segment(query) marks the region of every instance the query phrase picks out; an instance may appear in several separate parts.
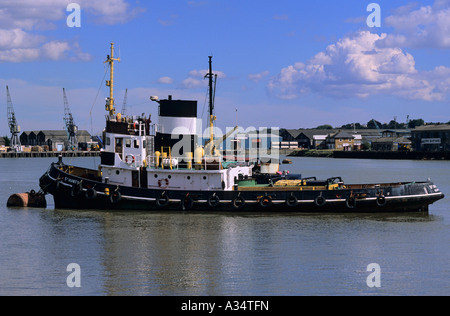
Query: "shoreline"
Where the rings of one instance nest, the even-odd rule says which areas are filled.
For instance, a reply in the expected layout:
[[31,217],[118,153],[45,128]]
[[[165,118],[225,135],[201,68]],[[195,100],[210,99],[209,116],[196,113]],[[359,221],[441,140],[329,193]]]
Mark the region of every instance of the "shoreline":
[[396,152],[390,151],[344,151],[322,150],[297,150],[287,155],[290,157],[311,157],[334,158],[361,159],[376,159],[399,160],[450,160],[450,152],[446,151],[438,152],[400,151]]
[[[385,151],[345,151],[323,150],[316,150],[280,150],[280,155],[291,157],[306,157],[348,159],[376,159],[399,160],[450,160],[450,151],[434,152],[417,152],[401,151],[397,152]],[[23,152],[19,153],[15,152],[0,152],[0,158],[38,158],[59,157],[60,155],[63,157],[99,157],[101,152],[99,151],[64,151],[60,152]]]
[[0,158],[38,158],[59,157],[60,155],[63,157],[100,157],[100,151],[68,151],[50,152],[44,151],[42,152],[0,152]]

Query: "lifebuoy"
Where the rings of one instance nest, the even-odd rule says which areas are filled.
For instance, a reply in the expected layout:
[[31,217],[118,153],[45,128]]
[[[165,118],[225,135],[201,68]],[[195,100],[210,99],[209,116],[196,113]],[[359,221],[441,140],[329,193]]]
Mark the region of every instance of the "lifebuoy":
[[121,195],[120,191],[117,188],[110,196],[110,200],[112,204],[116,204],[120,201],[122,196]]
[[161,188],[167,188],[169,185],[169,181],[166,177],[166,179],[162,179],[158,180],[158,186]]
[[314,203],[315,203],[317,207],[318,206],[320,207],[325,205],[326,203],[326,199],[321,195],[319,195],[319,196],[315,198]]
[[193,207],[194,201],[192,197],[188,194],[182,198],[181,201],[181,207],[183,211],[191,209]]
[[220,202],[220,198],[215,194],[211,195],[208,199],[207,202],[210,207],[216,207]]
[[233,206],[235,209],[239,209],[242,208],[245,204],[245,199],[242,197],[241,196],[237,196],[233,201]]
[[347,208],[352,209],[356,207],[356,198],[353,196],[351,196],[346,199],[346,204]]
[[86,189],[85,197],[90,200],[92,200],[96,198],[97,196],[97,192],[93,187]]
[[387,202],[385,196],[381,194],[377,196],[376,201],[377,205],[381,207],[385,206]]
[[135,164],[135,156],[131,154],[127,154],[125,157],[125,163],[129,165],[133,164],[134,162]]
[[269,207],[272,203],[272,197],[270,196],[264,196],[259,199],[259,203],[261,207]]
[[170,200],[167,194],[165,192],[160,195],[162,196],[158,196],[156,199],[156,203],[158,207],[163,207],[167,206]]
[[297,196],[296,198],[293,194],[287,198],[286,201],[286,205],[290,207],[294,207],[295,206],[299,203],[298,202]]

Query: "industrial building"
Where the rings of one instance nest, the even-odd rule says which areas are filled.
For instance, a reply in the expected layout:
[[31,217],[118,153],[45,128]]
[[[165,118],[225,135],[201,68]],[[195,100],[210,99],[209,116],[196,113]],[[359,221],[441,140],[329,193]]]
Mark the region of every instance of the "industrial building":
[[428,152],[439,151],[450,151],[450,124],[434,124],[430,125],[425,125],[417,127],[411,131],[411,137],[412,145],[416,151],[424,151]]
[[[63,130],[42,130],[38,131],[25,131],[21,133],[20,137],[20,141],[23,146],[41,146],[44,150],[55,151],[59,151],[66,150],[68,140],[67,131]],[[89,132],[84,130],[76,132],[76,137],[78,144],[83,143],[87,143],[91,142],[91,136]]]
[[381,137],[379,130],[369,129],[362,129],[357,131],[334,129],[280,129],[280,135],[282,138],[282,142],[289,142],[291,148],[316,149],[354,150],[360,150],[363,142],[371,143],[375,139]]
[[375,151],[393,151],[410,150],[412,143],[410,139],[411,135],[411,131],[406,129],[401,130],[383,130],[381,137],[376,139],[372,140],[372,144],[371,149]]
[[326,137],[326,141],[327,149],[341,150],[348,151],[354,150],[355,138],[355,136],[348,132],[344,131],[340,131],[330,134]]

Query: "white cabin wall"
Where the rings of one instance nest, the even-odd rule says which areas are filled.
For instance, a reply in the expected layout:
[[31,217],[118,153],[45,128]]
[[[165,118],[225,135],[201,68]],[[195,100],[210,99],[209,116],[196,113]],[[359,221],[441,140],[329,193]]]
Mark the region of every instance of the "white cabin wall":
[[[148,172],[148,187],[152,189],[185,190],[224,190],[228,191],[232,190],[235,183],[234,179],[239,177],[239,173],[244,177],[251,177],[252,173],[252,167],[237,167],[215,171],[183,170],[157,169],[150,169]],[[224,189],[222,186],[222,182],[224,182]]]
[[108,167],[103,167],[102,170],[102,174],[103,182],[105,182],[105,178],[109,178],[109,183],[114,184],[126,186],[132,186],[132,170],[122,169],[124,168]]
[[222,177],[220,171],[214,172],[204,172],[192,170],[192,171],[187,170],[187,171],[174,170],[174,171],[166,169],[152,169],[148,171],[148,187],[152,189],[188,190],[222,190]]
[[[135,160],[135,164],[128,164],[128,168],[129,167],[135,168],[141,166],[143,162],[146,158],[148,154],[147,151],[147,147],[149,143],[149,138],[142,136],[127,135],[107,133],[105,137],[105,151],[110,152],[115,152],[115,148],[116,138],[120,138],[123,139],[122,148],[122,160],[118,154],[120,153],[115,153],[115,157],[114,166],[119,167],[126,168],[125,159],[127,155],[133,155]],[[146,148],[144,148],[144,141],[146,141]]]
[[244,166],[240,167],[237,167],[226,169],[226,173],[224,177],[225,185],[226,183],[225,190],[232,190],[233,187],[235,183],[235,178],[239,178],[239,174],[241,174],[244,178],[247,177],[251,177],[252,175],[252,166],[248,167]]

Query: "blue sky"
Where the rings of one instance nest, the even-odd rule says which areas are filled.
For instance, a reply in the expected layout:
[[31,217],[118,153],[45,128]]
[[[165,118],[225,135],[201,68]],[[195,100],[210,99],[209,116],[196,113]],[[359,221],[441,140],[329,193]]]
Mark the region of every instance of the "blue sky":
[[[217,125],[222,128],[235,125],[236,121],[243,127],[311,128],[323,124],[338,126],[353,122],[366,123],[373,118],[385,123],[396,117],[398,122],[406,122],[406,117],[445,122],[450,121],[450,0],[410,1],[375,1],[381,7],[381,27],[369,28],[365,22],[370,13],[366,9],[372,1],[296,1],[174,0],[160,1],[110,0],[94,1],[40,0],[0,0],[0,102],[4,108],[0,121],[0,135],[9,135],[6,114],[6,84],[10,90],[17,118],[22,130],[62,129],[64,109],[62,88],[65,88],[75,122],[81,128],[97,134],[104,127],[104,100],[108,93],[104,80],[106,56],[112,40],[122,61],[116,65],[115,105],[120,111],[125,89],[128,89],[128,112],[134,114],[151,114],[156,118],[158,105],[148,100],[150,95],[198,100],[200,116],[206,117],[206,81],[203,76],[208,66],[208,56],[213,55],[214,69],[219,76],[216,99]],[[81,10],[81,27],[67,27],[66,20],[69,13],[65,10],[70,2],[79,3]]]

